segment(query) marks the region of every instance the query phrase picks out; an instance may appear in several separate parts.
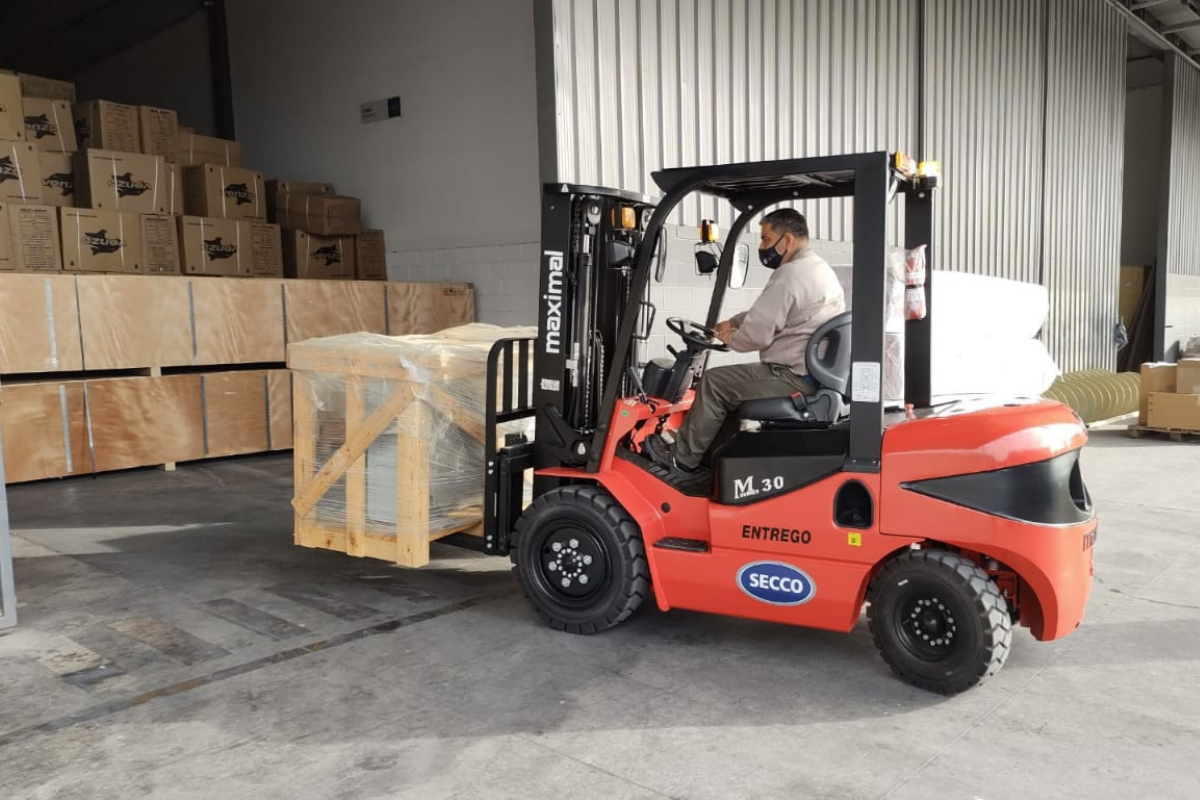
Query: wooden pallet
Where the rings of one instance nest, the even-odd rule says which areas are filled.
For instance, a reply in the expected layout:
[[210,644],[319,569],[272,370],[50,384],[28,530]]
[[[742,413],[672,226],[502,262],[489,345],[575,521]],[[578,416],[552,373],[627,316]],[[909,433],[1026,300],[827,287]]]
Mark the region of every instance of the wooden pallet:
[[1139,439],[1146,435],[1165,437],[1174,442],[1185,442],[1200,441],[1200,431],[1194,430],[1154,428],[1148,426],[1138,425],[1130,425],[1127,430],[1128,438]]

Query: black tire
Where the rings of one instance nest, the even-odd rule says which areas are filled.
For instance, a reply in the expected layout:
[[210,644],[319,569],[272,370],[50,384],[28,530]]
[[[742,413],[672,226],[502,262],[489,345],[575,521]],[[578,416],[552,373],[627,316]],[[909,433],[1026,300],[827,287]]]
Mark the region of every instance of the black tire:
[[538,498],[521,517],[514,530],[516,542],[510,556],[528,602],[539,617],[554,629],[579,634],[594,634],[613,627],[627,619],[648,596],[650,585],[649,570],[639,527],[629,514],[606,491],[594,486],[570,486],[553,490]]
[[1006,601],[989,575],[963,556],[941,549],[908,550],[887,562],[871,584],[868,618],[870,633],[883,659],[901,679],[919,688],[949,696],[970,689],[1000,670],[1011,648],[1012,624]]

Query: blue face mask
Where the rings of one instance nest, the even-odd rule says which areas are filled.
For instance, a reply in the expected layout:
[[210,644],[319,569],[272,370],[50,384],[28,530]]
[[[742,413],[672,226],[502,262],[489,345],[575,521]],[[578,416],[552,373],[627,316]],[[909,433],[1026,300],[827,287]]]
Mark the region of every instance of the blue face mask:
[[782,234],[770,248],[760,248],[758,252],[760,260],[763,266],[773,270],[778,268],[783,263],[783,254],[776,249],[783,239]]

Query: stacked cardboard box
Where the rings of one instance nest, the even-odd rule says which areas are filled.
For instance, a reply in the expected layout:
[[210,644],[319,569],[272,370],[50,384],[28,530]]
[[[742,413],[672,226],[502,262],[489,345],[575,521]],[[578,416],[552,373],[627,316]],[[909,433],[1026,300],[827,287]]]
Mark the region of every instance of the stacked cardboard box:
[[337,194],[329,183],[275,180],[266,182],[269,217],[283,227],[286,275],[298,278],[386,280],[386,250],[382,230],[363,229],[360,199]]
[[1148,363],[1141,366],[1141,399],[1139,413],[1139,424],[1153,429],[1184,431],[1200,433],[1200,358],[1183,358],[1177,364],[1163,363]]

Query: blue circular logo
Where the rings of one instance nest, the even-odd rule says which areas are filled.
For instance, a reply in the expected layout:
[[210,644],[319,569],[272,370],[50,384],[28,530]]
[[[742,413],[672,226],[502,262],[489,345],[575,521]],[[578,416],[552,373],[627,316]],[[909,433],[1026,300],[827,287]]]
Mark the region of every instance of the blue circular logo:
[[799,605],[810,601],[815,595],[815,583],[805,572],[789,564],[771,561],[762,561],[744,565],[737,573],[737,584],[742,591],[756,600],[775,605]]

